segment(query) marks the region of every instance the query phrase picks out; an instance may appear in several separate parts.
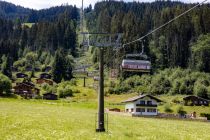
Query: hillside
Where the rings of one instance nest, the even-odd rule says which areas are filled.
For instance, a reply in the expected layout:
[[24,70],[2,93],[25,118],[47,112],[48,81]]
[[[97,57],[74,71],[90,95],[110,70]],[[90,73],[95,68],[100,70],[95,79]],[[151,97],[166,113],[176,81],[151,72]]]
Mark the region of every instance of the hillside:
[[32,23],[44,21],[53,21],[58,20],[59,16],[65,12],[68,13],[69,18],[77,20],[79,15],[78,16],[78,11],[77,7],[69,5],[65,5],[53,7],[46,9],[37,10],[26,8],[9,3],[8,2],[0,1],[0,18],[16,21],[18,20],[22,22],[28,22]]
[[0,1],[0,18],[7,18],[5,19],[15,20],[19,18],[21,20],[25,20],[31,11],[31,9],[22,7],[21,6],[17,6],[11,3],[6,2],[4,1]]

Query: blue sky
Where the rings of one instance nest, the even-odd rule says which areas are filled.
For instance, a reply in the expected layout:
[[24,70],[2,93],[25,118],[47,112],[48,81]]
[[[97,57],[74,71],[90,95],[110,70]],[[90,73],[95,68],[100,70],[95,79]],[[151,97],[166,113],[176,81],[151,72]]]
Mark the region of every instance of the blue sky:
[[[26,7],[35,9],[39,9],[48,8],[54,6],[58,6],[62,4],[66,4],[67,3],[71,5],[77,5],[77,7],[81,7],[81,1],[83,0],[2,0],[0,1],[5,1],[13,3],[17,5],[20,5]],[[93,4],[97,2],[98,1],[103,1],[101,0],[84,0],[84,5],[87,6],[90,4],[95,5]],[[191,3],[200,2],[204,0],[202,0],[181,0],[179,1]],[[138,1],[145,2],[151,2],[155,0],[140,0]],[[132,2],[133,0],[123,0],[127,2]],[[137,1],[139,0],[134,0],[136,1]],[[117,0],[120,1],[122,0]],[[210,0],[207,0],[209,1],[210,1]]]

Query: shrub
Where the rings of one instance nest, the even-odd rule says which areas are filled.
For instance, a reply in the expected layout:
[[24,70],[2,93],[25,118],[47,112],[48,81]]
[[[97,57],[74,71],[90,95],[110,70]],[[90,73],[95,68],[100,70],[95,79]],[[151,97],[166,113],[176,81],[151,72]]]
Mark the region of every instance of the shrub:
[[58,87],[57,91],[59,96],[59,98],[73,97],[71,96],[73,96],[73,92],[71,88],[69,87],[71,86],[65,86],[67,87],[62,88],[64,87]]
[[200,116],[203,117],[207,117],[208,120],[210,120],[210,114],[206,113],[201,113]]
[[165,112],[168,113],[172,113],[174,111],[170,108],[172,107],[168,104],[165,104],[164,109]]
[[196,84],[194,87],[194,91],[196,95],[200,97],[207,98],[208,96],[208,91],[207,87],[199,83],[200,84]]
[[9,95],[11,93],[12,83],[10,79],[6,76],[0,73],[0,95]]
[[172,102],[176,104],[180,104],[181,102],[179,98],[178,97],[174,97],[176,98],[172,99]]
[[178,114],[183,116],[184,115],[188,113],[184,110],[183,106],[179,106],[177,109],[177,112]]

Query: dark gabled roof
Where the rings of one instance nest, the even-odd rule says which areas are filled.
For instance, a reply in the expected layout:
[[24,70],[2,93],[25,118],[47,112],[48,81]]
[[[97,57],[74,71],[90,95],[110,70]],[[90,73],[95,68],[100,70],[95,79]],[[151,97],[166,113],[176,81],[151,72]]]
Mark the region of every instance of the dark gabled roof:
[[192,95],[189,95],[185,97],[184,96],[183,100],[188,100],[189,98],[194,97],[198,99],[203,100],[209,102],[210,102],[210,100],[205,99],[201,97]]
[[137,99],[141,99],[147,96],[157,101],[157,102],[161,102],[163,101],[153,96],[148,94],[143,94],[145,95],[141,95],[130,98],[122,102],[122,103],[133,102],[139,100]]
[[38,78],[35,80],[44,80],[53,82],[53,80],[44,78]]
[[40,89],[36,88],[34,84],[30,82],[24,82],[20,83],[16,83],[16,86],[13,88],[16,88],[22,85],[24,85],[28,87],[33,88],[38,90]]
[[42,73],[39,75],[50,75],[51,77],[51,74],[47,73]]
[[44,94],[42,95],[53,95],[58,96],[54,93],[46,93]]
[[22,75],[29,76],[27,74],[19,72],[20,73],[16,73],[16,75]]

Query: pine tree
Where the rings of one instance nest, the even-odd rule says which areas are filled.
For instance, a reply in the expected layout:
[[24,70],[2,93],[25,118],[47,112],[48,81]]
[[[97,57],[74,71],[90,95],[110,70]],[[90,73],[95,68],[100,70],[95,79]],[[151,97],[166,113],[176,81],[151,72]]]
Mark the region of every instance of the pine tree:
[[1,69],[3,74],[10,78],[12,78],[12,74],[11,70],[10,59],[9,57],[6,57],[5,60],[2,65],[2,69]]

